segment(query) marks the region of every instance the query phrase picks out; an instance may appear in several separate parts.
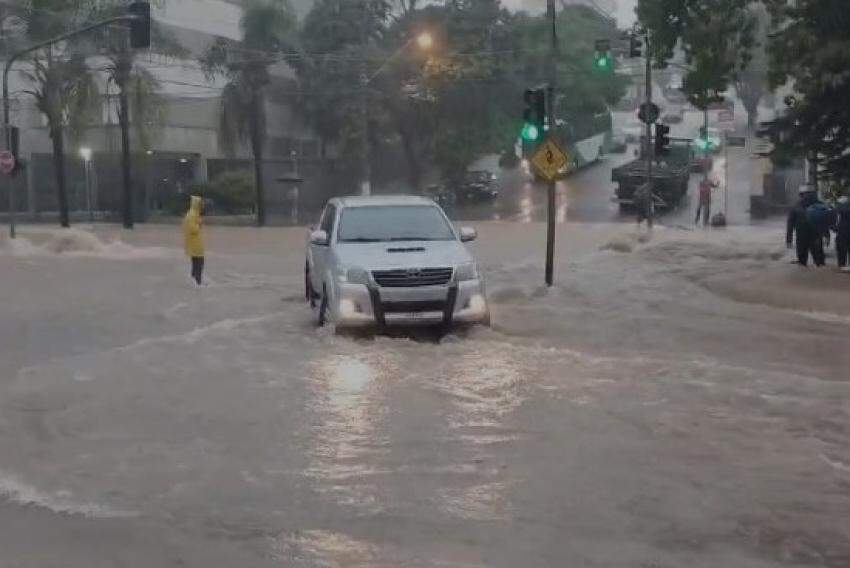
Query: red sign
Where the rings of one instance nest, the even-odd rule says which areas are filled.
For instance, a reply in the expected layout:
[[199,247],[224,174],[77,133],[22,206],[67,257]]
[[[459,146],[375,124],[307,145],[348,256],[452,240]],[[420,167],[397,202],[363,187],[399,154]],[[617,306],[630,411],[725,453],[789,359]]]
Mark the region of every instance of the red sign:
[[2,151],[0,154],[0,171],[5,175],[11,175],[15,168],[16,162],[14,155],[9,151]]

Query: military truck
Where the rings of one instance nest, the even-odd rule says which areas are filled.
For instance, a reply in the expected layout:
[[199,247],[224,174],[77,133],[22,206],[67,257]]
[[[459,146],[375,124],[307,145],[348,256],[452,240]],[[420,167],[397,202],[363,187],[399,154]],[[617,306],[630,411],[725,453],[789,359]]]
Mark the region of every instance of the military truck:
[[[666,209],[673,209],[687,193],[693,155],[692,143],[691,139],[671,138],[668,154],[656,158],[653,164],[651,180],[657,208]],[[619,203],[621,210],[631,210],[634,205],[634,195],[637,189],[647,183],[647,167],[644,153],[646,146],[646,138],[642,137],[641,152],[635,160],[612,170],[612,181],[618,184],[615,200]]]

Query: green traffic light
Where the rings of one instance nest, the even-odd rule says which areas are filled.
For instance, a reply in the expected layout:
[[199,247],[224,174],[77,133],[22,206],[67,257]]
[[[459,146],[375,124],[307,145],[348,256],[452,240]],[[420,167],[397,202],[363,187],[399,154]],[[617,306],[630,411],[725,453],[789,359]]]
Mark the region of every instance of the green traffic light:
[[521,136],[524,140],[529,141],[536,141],[539,136],[539,131],[537,126],[533,124],[527,123],[522,126]]
[[596,60],[596,66],[601,69],[607,69],[609,66],[609,58],[604,55],[599,57]]
[[707,138],[698,138],[694,140],[694,145],[700,150],[705,151],[713,149],[713,144],[711,140]]

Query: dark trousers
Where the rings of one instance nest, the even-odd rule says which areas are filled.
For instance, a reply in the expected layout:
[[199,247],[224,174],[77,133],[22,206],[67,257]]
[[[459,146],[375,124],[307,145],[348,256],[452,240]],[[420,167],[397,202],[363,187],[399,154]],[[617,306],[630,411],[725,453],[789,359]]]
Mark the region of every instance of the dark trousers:
[[199,286],[202,282],[202,274],[204,266],[204,257],[191,257],[191,276],[197,283]]
[[696,212],[695,220],[695,224],[699,223],[701,212],[703,219],[703,224],[707,226],[709,224],[710,212],[710,202],[703,202],[701,201],[698,205]]
[[798,233],[796,240],[796,250],[799,263],[805,267],[808,263],[808,257],[810,253],[816,266],[822,266],[825,261],[825,254],[823,248],[823,238],[819,235],[802,234]]
[[850,264],[850,233],[846,234],[841,234],[837,234],[835,239],[837,258],[839,268],[847,266]]

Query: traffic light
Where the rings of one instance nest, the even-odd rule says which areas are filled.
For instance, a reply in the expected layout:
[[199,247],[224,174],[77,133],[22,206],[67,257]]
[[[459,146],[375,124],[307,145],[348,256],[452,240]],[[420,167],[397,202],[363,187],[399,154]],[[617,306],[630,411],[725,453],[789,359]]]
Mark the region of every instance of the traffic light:
[[545,90],[541,88],[536,89],[527,89],[524,93],[524,99],[526,107],[523,113],[523,120],[524,122],[521,133],[521,137],[527,141],[533,142],[539,139],[543,135],[546,113],[546,97]]
[[642,56],[642,49],[643,44],[637,36],[632,33],[629,37],[629,58],[638,58]]
[[612,60],[610,48],[610,40],[596,40],[595,45],[594,64],[597,69],[608,71],[612,68]]
[[670,127],[663,124],[655,124],[655,155],[659,156],[667,154],[669,150],[670,139],[669,137]]
[[137,1],[129,4],[128,9],[129,14],[134,17],[129,21],[130,33],[130,44],[132,48],[146,48],[150,47],[150,27],[151,23],[150,12],[150,6],[149,2]]
[[694,145],[701,151],[711,151],[714,147],[714,143],[708,135],[706,127],[700,127],[699,133],[699,137],[694,141]]

